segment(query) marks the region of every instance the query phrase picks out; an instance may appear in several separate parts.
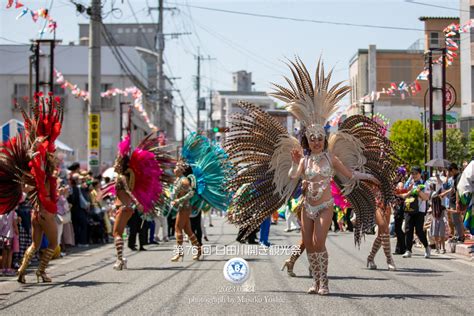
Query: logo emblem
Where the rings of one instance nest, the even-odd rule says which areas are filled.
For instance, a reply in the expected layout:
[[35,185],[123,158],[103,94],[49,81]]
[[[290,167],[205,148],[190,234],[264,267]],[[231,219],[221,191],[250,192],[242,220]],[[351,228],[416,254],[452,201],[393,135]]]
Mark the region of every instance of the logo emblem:
[[223,271],[225,279],[235,284],[240,284],[244,282],[248,279],[250,272],[249,266],[246,260],[239,258],[233,258],[228,260],[225,265]]

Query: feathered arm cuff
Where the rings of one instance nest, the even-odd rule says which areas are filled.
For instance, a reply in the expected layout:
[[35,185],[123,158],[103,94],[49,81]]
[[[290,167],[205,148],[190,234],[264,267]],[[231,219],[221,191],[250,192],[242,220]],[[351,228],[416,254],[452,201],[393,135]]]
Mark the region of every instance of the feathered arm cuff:
[[352,171],[352,176],[349,180],[342,184],[342,188],[341,192],[345,195],[350,194],[358,183],[359,181],[366,180],[374,182],[376,181],[376,179],[373,175],[366,173],[362,173],[358,171]]
[[194,190],[191,189],[190,191],[180,198],[178,199],[178,203],[180,204],[185,202],[186,201],[190,199],[194,196]]

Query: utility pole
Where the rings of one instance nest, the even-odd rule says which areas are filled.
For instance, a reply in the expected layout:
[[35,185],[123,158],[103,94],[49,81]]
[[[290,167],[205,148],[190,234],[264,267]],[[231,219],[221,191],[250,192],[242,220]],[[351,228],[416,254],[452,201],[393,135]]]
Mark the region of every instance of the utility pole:
[[[188,35],[192,33],[171,33],[167,34],[163,33],[164,23],[164,14],[163,14],[165,10],[176,10],[176,8],[165,8],[163,4],[163,0],[158,0],[158,7],[149,7],[149,13],[153,10],[158,10],[158,15],[157,36],[155,45],[155,49],[157,49],[158,57],[157,65],[158,69],[158,128],[164,131],[165,121],[165,106],[164,102],[165,96],[165,77],[163,67],[164,69],[164,58],[165,40],[165,36],[177,37],[181,35]],[[173,124],[174,127],[174,121]]]
[[185,130],[184,112],[184,106],[185,105],[181,106],[181,144],[183,148],[184,146]]
[[163,0],[159,0],[159,4],[158,9],[159,13],[158,22],[158,32],[157,36],[158,56],[158,111],[159,115],[158,122],[158,128],[162,130],[165,125],[164,122],[165,114],[164,116],[165,111],[164,106],[164,76],[163,67],[164,63],[163,60],[164,46],[165,44],[163,32]]
[[206,57],[201,56],[199,46],[198,48],[198,55],[196,56],[197,60],[197,69],[196,84],[197,96],[196,100],[197,108],[197,123],[196,130],[199,131],[200,123],[200,111],[205,109],[205,104],[204,100],[201,100],[200,93],[200,87],[201,89],[200,81],[201,77],[200,76],[200,67],[201,61],[208,61],[215,60],[215,58],[211,58],[210,56]]
[[446,58],[447,50],[448,49],[444,48],[442,50],[442,126],[443,148],[443,159],[447,159],[447,130],[446,121],[447,117],[446,108],[446,76],[447,62]]
[[[447,155],[446,142],[446,75],[446,48],[431,48],[428,52],[428,71],[429,69],[428,78],[429,82],[430,110],[430,159],[439,158],[446,159]],[[441,118],[442,141],[440,149],[441,153],[437,150],[435,155],[434,149],[439,147],[439,143],[434,142],[433,135],[434,137],[434,131],[439,129],[439,124],[436,128],[434,122],[435,114],[437,118]],[[437,62],[433,63],[433,52],[441,53],[441,63]],[[442,154],[442,158],[438,156]]]
[[100,116],[101,100],[101,46],[101,25],[102,21],[101,10],[101,0],[91,0],[89,32],[89,65],[88,86],[89,90],[88,117],[88,164],[89,170],[93,172],[94,175],[99,175],[101,163],[100,150],[100,142],[101,138],[100,131],[101,120]]
[[200,60],[201,62],[200,50],[198,46],[197,66],[196,86],[197,92],[197,122],[196,131],[199,132],[200,128],[200,112],[201,108],[200,91]]
[[432,81],[433,83],[432,74],[432,63],[433,61],[432,50],[428,50],[428,70],[429,92],[430,97],[429,102],[429,144],[430,160],[433,159],[433,105],[433,86]]
[[212,92],[212,89],[210,89],[209,92],[209,117],[209,132],[211,140],[214,138],[213,129],[214,126],[213,125],[212,117],[213,109]]

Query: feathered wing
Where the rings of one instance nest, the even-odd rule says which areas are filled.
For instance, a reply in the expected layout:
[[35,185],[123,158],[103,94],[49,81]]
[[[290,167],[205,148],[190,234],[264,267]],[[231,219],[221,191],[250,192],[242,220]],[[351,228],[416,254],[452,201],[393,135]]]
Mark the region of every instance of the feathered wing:
[[193,171],[193,175],[195,179],[195,189],[196,193],[191,200],[192,207],[199,211],[205,207],[208,204],[213,207],[220,210],[226,210],[230,202],[229,195],[223,184],[227,173],[230,168],[230,164],[227,159],[227,155],[223,149],[217,144],[208,142],[208,147],[207,151],[201,153],[191,165]]
[[186,161],[187,164],[191,164],[197,161],[196,160],[207,152],[211,146],[209,140],[204,136],[195,132],[189,134],[185,140],[183,146],[181,153],[181,158]]
[[[22,185],[25,184],[35,187],[35,182],[30,173],[30,169],[28,165],[29,157],[28,159],[29,142],[24,133],[22,133],[17,136],[11,138],[0,145],[0,214],[4,214],[14,210],[16,208],[22,197]],[[36,194],[36,190],[34,190],[29,193],[31,199],[35,200]]]
[[128,166],[133,172],[134,179],[133,184],[132,193],[135,197],[143,206],[145,213],[151,212],[155,207],[155,204],[163,203],[165,197],[162,197],[163,187],[171,184],[173,179],[171,172],[175,162],[171,155],[164,148],[159,145],[160,141],[158,133],[151,133],[143,139],[137,147],[132,152]]
[[25,123],[25,132],[28,143],[28,154],[22,162],[17,160],[17,166],[28,162],[28,172],[23,179],[23,184],[29,184],[35,188],[28,195],[34,206],[38,210],[40,206],[52,213],[57,213],[57,177],[53,175],[57,164],[55,153],[56,150],[55,141],[60,134],[62,126],[63,116],[63,108],[58,97],[51,96],[47,98],[35,96],[35,101],[31,108],[33,116],[31,118],[24,110],[22,113]]
[[244,112],[232,114],[230,121],[230,131],[226,136],[224,148],[233,167],[227,181],[227,190],[233,194],[231,206],[229,208],[229,221],[237,225],[249,234],[257,228],[263,221],[267,217],[277,210],[289,197],[293,192],[296,184],[290,181],[288,174],[291,164],[291,157],[282,157],[277,154],[289,155],[293,146],[299,146],[297,142],[290,137],[286,129],[274,118],[254,105],[240,101],[239,106]]
[[[383,135],[382,126],[367,117],[359,115],[355,115],[348,118],[341,124],[338,132],[330,137],[329,142],[329,151],[338,157],[344,165],[353,170],[370,174],[376,178],[380,183],[380,189],[385,205],[394,199],[394,189],[393,187],[399,160],[393,149],[390,141]],[[336,174],[334,179],[337,184],[343,191],[353,208],[356,214],[356,223],[354,231],[356,245],[359,244],[362,235],[373,227],[375,216],[375,193],[372,187],[361,181],[357,183],[351,181],[340,174]]]

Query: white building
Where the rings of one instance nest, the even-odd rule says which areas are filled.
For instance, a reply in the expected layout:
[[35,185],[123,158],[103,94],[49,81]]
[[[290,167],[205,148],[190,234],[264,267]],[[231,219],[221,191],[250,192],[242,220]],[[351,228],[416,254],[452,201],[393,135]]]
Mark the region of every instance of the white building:
[[[0,91],[0,125],[12,119],[22,120],[21,113],[15,105],[15,100],[21,106],[26,106],[25,98],[28,98],[29,66],[30,47],[26,45],[0,45]],[[69,159],[79,161],[83,166],[87,166],[87,103],[80,98],[75,98],[69,91],[62,89],[60,85],[55,85],[55,94],[62,98],[65,110],[64,123],[60,140],[74,150],[74,156]],[[121,129],[120,122],[120,103],[134,101],[129,97],[117,96],[110,99],[102,98],[101,119],[101,156],[103,167],[110,166],[114,159]],[[57,46],[55,52],[55,68],[62,73],[66,80],[77,85],[81,89],[87,90],[88,74],[88,46]],[[123,88],[133,86],[132,82],[124,74],[109,48],[102,46],[101,55],[101,82],[103,91],[112,88]],[[137,49],[133,47],[121,47],[124,53],[137,66],[134,70],[136,76],[146,82],[146,64]],[[135,109],[132,118],[132,132],[134,145],[151,130]],[[145,107],[152,122],[156,121],[156,114],[153,107],[145,103]]]
[[251,90],[252,83],[251,78],[251,73],[244,71],[240,71],[233,74],[234,90],[226,91],[216,91],[213,95],[213,100],[212,127],[227,127],[229,120],[231,114],[242,110],[237,106],[240,101],[245,101],[259,106],[265,110],[270,110],[275,108],[275,102],[268,96],[266,92],[254,91]]
[[[461,75],[461,128],[466,136],[473,127],[474,129],[474,51],[473,47],[474,39],[474,34],[472,30],[470,32],[460,33],[460,51],[462,54],[460,71]],[[474,18],[474,1],[470,0],[460,0],[460,23],[463,24]]]

